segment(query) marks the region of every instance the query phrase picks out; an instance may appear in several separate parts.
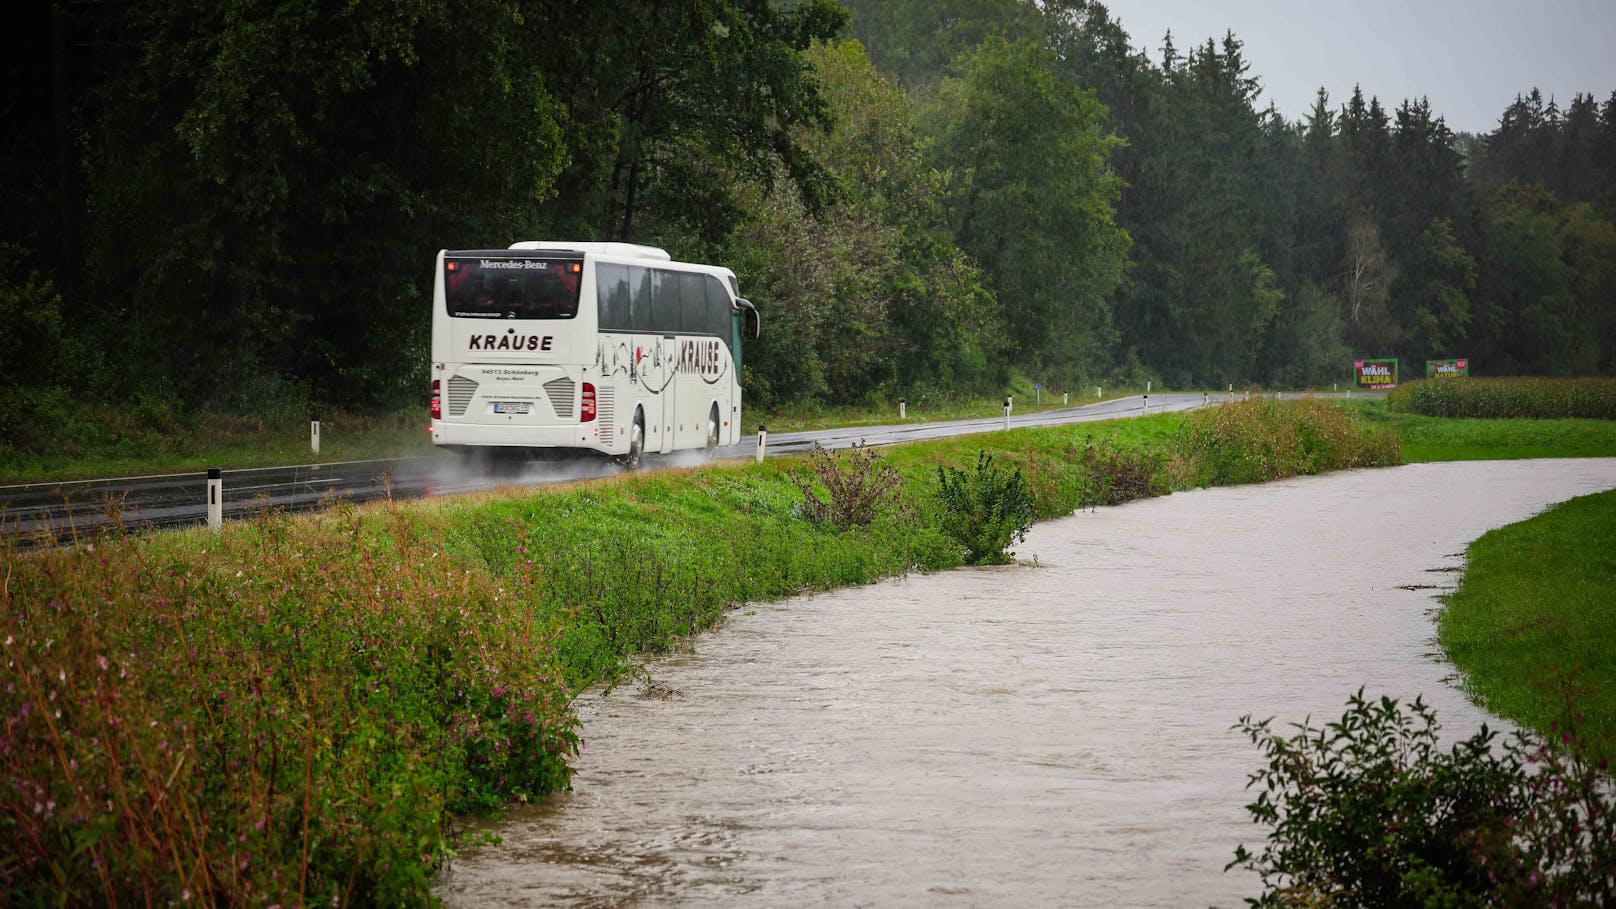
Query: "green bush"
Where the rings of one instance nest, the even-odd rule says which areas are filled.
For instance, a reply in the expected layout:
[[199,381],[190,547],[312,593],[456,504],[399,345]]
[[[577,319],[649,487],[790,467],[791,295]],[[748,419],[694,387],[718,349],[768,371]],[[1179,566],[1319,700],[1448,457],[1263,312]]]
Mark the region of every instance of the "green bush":
[[1081,504],[1086,507],[1111,506],[1141,498],[1165,495],[1172,491],[1172,478],[1167,468],[1167,456],[1160,450],[1124,447],[1102,440],[1098,442],[1089,439],[1082,450],[1081,460],[1085,473],[1085,486]]
[[1504,418],[1582,418],[1616,420],[1616,378],[1548,378],[1514,377],[1510,378],[1473,378],[1426,380],[1407,383],[1387,394],[1387,405],[1390,410],[1439,417]]
[[1012,560],[1014,553],[1007,551],[1009,546],[1024,539],[1035,517],[1033,500],[1020,469],[1000,470],[992,468],[992,457],[985,451],[980,451],[974,472],[968,473],[952,466],[938,465],[938,496],[941,507],[943,531],[963,547],[967,564],[1003,564]]
[[1278,402],[1262,399],[1235,402],[1192,412],[1186,420],[1182,450],[1191,463],[1195,482],[1204,486],[1265,482],[1297,475],[1310,475],[1333,469],[1390,465],[1402,462],[1399,436],[1387,428],[1374,426],[1340,405],[1311,398],[1293,402]]
[[1391,698],[1365,699],[1360,689],[1339,721],[1318,727],[1303,723],[1288,737],[1246,716],[1237,725],[1263,752],[1267,762],[1247,783],[1258,795],[1247,809],[1253,820],[1271,829],[1260,854],[1239,846],[1230,865],[1256,871],[1265,889],[1255,905],[1269,907],[1354,907],[1611,906],[1616,898],[1616,792],[1604,767],[1586,760],[1574,729],[1559,730],[1559,741],[1545,742],[1523,732],[1503,742],[1487,727],[1445,750],[1439,747],[1436,716],[1418,699],[1406,707]]
[[[862,441],[849,448],[834,454],[816,443],[807,457],[808,474],[793,474],[793,479],[803,496],[802,513],[812,521],[831,524],[841,529],[868,526],[883,513],[892,518],[900,518],[905,512],[901,498],[903,478]],[[821,498],[815,487],[815,479],[826,490],[827,498]]]

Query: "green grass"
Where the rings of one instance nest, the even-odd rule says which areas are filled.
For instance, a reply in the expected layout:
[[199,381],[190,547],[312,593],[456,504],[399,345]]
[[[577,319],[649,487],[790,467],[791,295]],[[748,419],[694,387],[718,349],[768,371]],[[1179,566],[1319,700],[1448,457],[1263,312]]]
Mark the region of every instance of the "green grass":
[[[0,880],[17,903],[181,902],[186,890],[221,903],[392,904],[424,901],[433,874],[452,853],[454,819],[565,786],[577,738],[569,697],[588,684],[617,676],[633,658],[715,625],[734,605],[961,564],[962,551],[944,532],[935,491],[938,465],[969,466],[984,449],[1000,464],[1021,466],[1039,517],[1238,476],[1255,463],[1267,477],[1396,458],[1384,435],[1354,424],[1340,407],[1255,401],[1226,408],[1096,424],[1021,429],[882,449],[901,477],[912,509],[880,516],[870,527],[840,530],[804,519],[794,476],[801,458],[629,475],[565,486],[331,510],[303,516],[268,515],[223,529],[97,540],[94,546],[4,553],[0,637],[11,683],[0,691]],[[1207,444],[1246,445],[1261,435],[1251,458],[1219,459],[1240,469],[1225,476],[1195,462]],[[1340,443],[1332,459],[1320,460],[1316,441]]]
[[1500,419],[1431,417],[1414,414],[1389,412],[1385,403],[1376,401],[1356,404],[1367,419],[1394,429],[1402,437],[1404,459],[1408,462],[1616,456],[1616,421],[1589,419]]
[[266,420],[213,413],[179,416],[162,409],[84,408],[58,420],[47,437],[9,444],[0,440],[0,485],[44,481],[186,472],[217,466],[230,469],[425,455],[433,452],[425,409],[379,416],[334,412],[321,415],[321,454],[311,453],[309,420],[305,419]]
[[1465,685],[1489,710],[1546,733],[1571,710],[1583,715],[1583,732],[1601,757],[1616,758],[1616,490],[1567,501],[1532,519],[1488,532],[1469,547],[1467,567],[1458,590],[1448,597],[1439,623],[1439,641],[1451,660],[1465,673]]

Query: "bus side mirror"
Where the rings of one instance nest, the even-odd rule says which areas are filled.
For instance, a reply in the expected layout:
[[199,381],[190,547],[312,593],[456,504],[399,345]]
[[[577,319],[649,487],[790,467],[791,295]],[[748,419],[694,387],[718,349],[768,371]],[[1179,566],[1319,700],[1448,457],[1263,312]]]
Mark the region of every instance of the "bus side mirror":
[[761,329],[761,321],[760,316],[754,305],[750,301],[738,298],[737,303],[741,310],[742,322],[742,338],[749,340],[755,340],[760,337]]

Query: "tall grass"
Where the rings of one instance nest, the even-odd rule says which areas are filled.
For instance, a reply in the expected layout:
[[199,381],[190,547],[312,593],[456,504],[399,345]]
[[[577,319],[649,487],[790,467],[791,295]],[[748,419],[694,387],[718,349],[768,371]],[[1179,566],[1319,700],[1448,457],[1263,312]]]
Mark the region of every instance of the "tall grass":
[[518,570],[499,578],[447,557],[432,541],[437,529],[418,511],[397,507],[363,514],[349,508],[308,520],[267,516],[215,538],[202,532],[8,556],[0,607],[7,684],[2,694],[0,884],[18,901],[74,904],[161,901],[324,903],[419,901],[431,872],[449,852],[447,817],[561,786],[577,740],[555,659],[555,629],[538,623],[524,604],[535,576]]
[[1440,417],[1510,418],[1581,418],[1616,420],[1616,378],[1516,378],[1469,378],[1416,381],[1402,385],[1388,394],[1387,405],[1391,410]]
[[393,503],[295,517],[267,514],[214,535],[199,530],[5,556],[0,572],[0,651],[6,666],[0,701],[0,888],[17,903],[390,903],[426,901],[431,875],[453,852],[455,819],[566,786],[578,732],[568,699],[582,687],[621,671],[626,659],[713,625],[735,604],[961,564],[963,549],[942,531],[936,468],[971,464],[984,452],[1022,474],[1039,517],[1183,488],[1396,460],[1382,434],[1325,405],[1252,402],[1192,415],[995,433],[892,448],[883,455],[902,479],[901,504],[864,527],[837,528],[802,515],[801,460],[711,467],[404,505]]
[[1252,400],[1196,412],[1188,423],[1184,452],[1195,467],[1194,479],[1200,486],[1263,482],[1290,476],[1315,474],[1330,469],[1389,465],[1401,462],[1401,440],[1393,431],[1369,426],[1341,406],[1312,398],[1288,404],[1265,400]]

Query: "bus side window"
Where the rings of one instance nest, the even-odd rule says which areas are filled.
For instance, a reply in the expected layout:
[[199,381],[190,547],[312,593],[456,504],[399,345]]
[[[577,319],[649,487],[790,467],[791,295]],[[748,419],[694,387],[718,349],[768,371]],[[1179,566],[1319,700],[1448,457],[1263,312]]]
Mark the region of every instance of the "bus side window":
[[628,270],[632,292],[632,302],[628,321],[624,328],[628,330],[643,331],[649,330],[652,311],[651,271],[643,266],[630,266]]
[[653,316],[649,329],[662,334],[674,334],[679,332],[680,307],[679,272],[660,269],[655,269]]
[[728,344],[733,345],[732,333],[733,329],[732,308],[729,295],[720,280],[712,276],[706,276],[706,294],[708,325],[707,332],[721,338]]
[[609,331],[621,330],[629,324],[632,300],[628,267],[619,265],[602,264],[597,266],[596,274],[599,309],[599,329]]
[[679,272],[681,306],[679,329],[683,334],[710,334],[710,321],[707,317],[707,305],[704,280],[705,276],[699,273],[689,272]]

